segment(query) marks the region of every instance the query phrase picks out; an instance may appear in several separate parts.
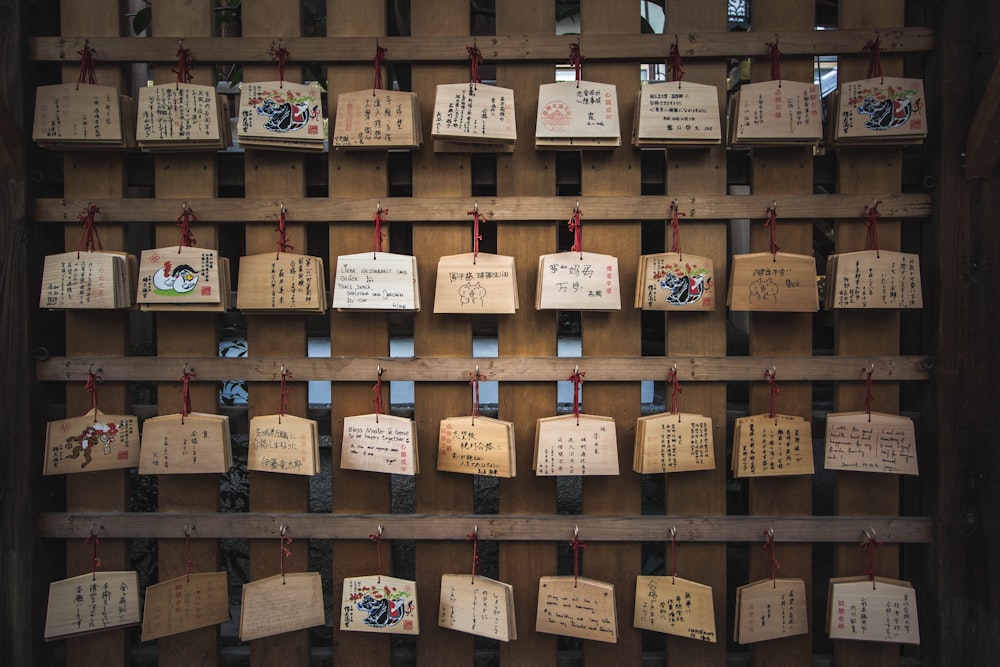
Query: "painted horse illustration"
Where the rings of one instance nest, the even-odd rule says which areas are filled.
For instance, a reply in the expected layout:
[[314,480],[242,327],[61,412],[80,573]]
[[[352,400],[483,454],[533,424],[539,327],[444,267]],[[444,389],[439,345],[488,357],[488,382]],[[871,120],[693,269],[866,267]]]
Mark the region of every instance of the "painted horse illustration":
[[287,102],[278,105],[272,98],[266,98],[257,109],[258,114],[269,117],[264,126],[266,130],[282,133],[298,130],[306,125],[309,120],[311,111],[307,102]]
[[700,300],[706,289],[710,288],[711,284],[705,285],[705,273],[694,276],[682,276],[670,271],[659,283],[661,288],[668,290],[665,300],[671,305],[682,306],[690,305]]
[[861,105],[856,109],[860,114],[870,116],[865,123],[865,127],[870,130],[881,131],[892,129],[904,124],[909,120],[912,111],[910,98],[894,99],[888,99],[877,101],[871,97],[866,97]]
[[88,425],[80,435],[66,438],[66,448],[71,450],[71,454],[66,459],[78,459],[82,452],[84,459],[81,468],[85,467],[92,462],[92,449],[99,444],[103,446],[104,455],[110,454],[110,447],[114,442],[115,436],[118,432],[118,425],[114,423],[105,423],[95,422],[94,424]]
[[366,594],[361,601],[357,603],[358,609],[368,614],[364,619],[364,624],[377,628],[384,628],[398,624],[413,608],[413,600],[408,603],[400,600],[385,598],[377,599],[370,595]]

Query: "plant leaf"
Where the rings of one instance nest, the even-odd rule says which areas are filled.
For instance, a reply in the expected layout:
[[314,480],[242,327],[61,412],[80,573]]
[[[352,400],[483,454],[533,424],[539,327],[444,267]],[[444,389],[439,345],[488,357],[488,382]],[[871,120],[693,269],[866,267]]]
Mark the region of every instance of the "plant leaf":
[[146,6],[138,11],[133,18],[132,27],[134,34],[138,35],[145,31],[150,25],[152,17],[152,6]]

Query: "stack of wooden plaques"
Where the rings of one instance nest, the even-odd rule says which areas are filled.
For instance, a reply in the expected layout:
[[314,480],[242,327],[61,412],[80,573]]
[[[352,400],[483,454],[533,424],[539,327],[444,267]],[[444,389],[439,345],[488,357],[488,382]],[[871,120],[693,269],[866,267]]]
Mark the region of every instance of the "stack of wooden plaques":
[[438,263],[434,307],[434,313],[490,314],[513,314],[519,306],[514,257],[483,253],[467,253],[441,257]]
[[420,291],[418,285],[417,262],[414,256],[380,252],[368,252],[338,256],[332,297],[333,307],[342,310],[397,311],[420,311]]
[[439,626],[508,643],[517,638],[513,589],[509,584],[479,575],[459,574],[442,574],[438,620]]
[[740,644],[747,644],[808,633],[808,610],[804,580],[797,578],[763,579],[740,587],[736,591],[734,630],[734,641]]
[[828,600],[826,620],[826,629],[830,639],[843,639],[919,645],[919,626],[915,593],[911,582],[878,577],[858,576],[831,579],[828,586]]
[[41,146],[55,150],[71,151],[76,150],[87,150],[129,149],[136,147],[135,138],[136,105],[132,98],[120,94],[114,87],[80,83],[70,83],[37,87],[32,139]]
[[435,139],[434,152],[513,152],[516,136],[516,126],[513,90],[479,83],[462,84],[443,84],[437,86],[433,112],[431,136]]
[[136,137],[139,146],[150,151],[166,152],[177,151],[217,151],[227,149],[232,143],[229,102],[226,96],[217,94],[214,87],[184,83],[173,83],[139,88],[138,115],[136,123]]
[[516,465],[513,423],[481,416],[465,416],[443,419],[440,424],[437,465],[437,470],[442,471],[507,478],[516,476]]
[[138,625],[140,621],[140,609],[137,571],[95,571],[66,579],[50,583],[44,631],[44,640],[48,641],[111,629]]
[[419,460],[417,444],[417,431],[413,421],[407,418],[384,414],[373,414],[345,417],[344,425],[340,468],[406,475],[414,475],[419,473]]
[[147,418],[143,423],[139,464],[139,474],[226,473],[233,465],[232,456],[229,417],[224,415],[191,412],[185,415],[175,414]]
[[240,620],[240,641],[244,642],[325,624],[322,581],[319,572],[296,572],[275,575],[243,584]]
[[713,595],[711,587],[674,576],[643,576],[637,576],[633,627],[713,643],[717,642]]
[[765,82],[742,85],[731,98],[728,130],[729,144],[734,147],[814,145],[822,141],[823,133],[820,96],[818,85],[786,80]]
[[53,475],[136,467],[139,462],[140,441],[137,417],[129,415],[107,415],[97,409],[82,416],[48,422],[46,430],[45,457],[43,475]]
[[381,575],[344,578],[341,608],[340,630],[396,634],[419,635],[419,608],[417,598],[417,587],[415,582]]
[[882,413],[853,412],[828,414],[826,425],[824,465],[825,469],[850,470],[867,472],[918,475],[918,466],[914,424],[910,418]]
[[320,257],[281,252],[241,257],[239,266],[237,308],[245,312],[258,313],[326,313],[327,307],[324,260]]
[[423,137],[416,94],[411,92],[373,89],[340,94],[337,98],[337,109],[331,146],[337,149],[355,150],[418,149],[422,143]]
[[151,311],[224,312],[230,307],[230,282],[229,257],[219,256],[218,250],[181,246],[144,250],[140,254],[137,299],[140,309]]
[[568,81],[540,85],[536,120],[535,141],[536,149],[560,150],[611,149],[621,145],[621,133],[617,100],[617,90],[615,85],[588,81]]
[[239,145],[244,148],[313,151],[324,151],[325,136],[320,87],[287,82],[273,81],[268,82],[244,83],[241,91],[240,104],[236,120]]
[[632,138],[632,144],[639,148],[696,148],[721,144],[722,137],[718,90],[715,86],[677,81],[644,85],[637,93]]
[[572,251],[540,256],[539,261],[535,308],[540,309],[613,311],[622,309],[617,257],[587,252]]
[[662,413],[639,417],[637,422],[633,466],[634,471],[641,474],[653,474],[715,469],[712,419],[708,417],[685,413]]
[[616,428],[613,417],[584,414],[575,415],[570,414],[537,419],[533,468],[538,476],[591,475],[619,475],[619,469]]
[[752,477],[802,475],[810,475],[814,473],[812,449],[811,424],[798,416],[762,414],[738,418],[735,423],[732,462],[733,477]]
[[715,309],[715,301],[713,261],[709,258],[679,253],[659,253],[641,256],[637,279],[634,307],[645,310],[698,311],[711,311]]
[[825,292],[824,307],[829,309],[922,309],[922,292],[919,255],[883,250],[867,250],[830,255],[827,264],[827,288]]
[[248,456],[247,469],[252,470],[302,475],[314,475],[320,473],[319,440],[317,421],[285,414],[252,417],[250,421]]
[[107,251],[75,251],[46,256],[44,262],[39,307],[53,309],[107,309],[130,308],[135,302],[137,263],[136,257],[125,252]]
[[614,584],[582,577],[566,576],[544,576],[540,578],[536,615],[535,631],[545,633],[617,644],[618,634],[618,623]]
[[201,573],[191,573],[149,586],[145,589],[142,629],[142,642],[228,622],[230,618],[226,572],[205,572]]
[[815,257],[781,252],[773,253],[764,252],[734,255],[732,259],[732,269],[726,304],[734,311],[803,312],[815,312],[819,310],[819,301]]
[[850,145],[905,145],[922,143],[927,134],[927,125],[923,80],[891,77],[881,77],[842,83],[837,91],[831,95],[830,104],[831,113],[827,133],[827,142],[835,146]]

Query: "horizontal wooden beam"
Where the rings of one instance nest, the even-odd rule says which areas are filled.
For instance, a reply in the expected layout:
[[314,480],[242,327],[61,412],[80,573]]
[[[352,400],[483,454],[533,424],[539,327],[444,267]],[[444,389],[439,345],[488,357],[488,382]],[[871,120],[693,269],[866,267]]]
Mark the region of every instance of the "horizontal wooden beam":
[[338,382],[374,381],[378,368],[383,369],[385,381],[413,381],[466,382],[476,367],[489,381],[548,382],[567,379],[578,367],[588,381],[617,381],[664,380],[675,365],[681,381],[765,381],[764,370],[774,368],[777,381],[863,381],[867,370],[874,364],[873,380],[889,381],[928,380],[934,361],[926,356],[816,356],[808,357],[605,357],[401,358],[397,357],[263,358],[57,357],[36,364],[36,378],[45,381],[85,381],[91,369],[105,381],[173,381],[182,375],[185,367],[196,372],[195,381],[218,381],[238,379],[254,382],[280,381],[282,367],[291,372],[296,381],[324,380]]
[[[476,44],[487,62],[545,61],[561,64],[567,60],[570,42],[580,42],[587,62],[607,60],[637,60],[664,61],[676,37],[682,57],[689,59],[766,56],[766,42],[776,40],[774,33],[734,32],[703,32],[682,34],[525,36],[476,37]],[[183,44],[199,62],[232,63],[260,63],[273,61],[269,48],[278,38],[289,53],[288,62],[371,63],[377,42],[388,49],[387,58],[389,62],[466,62],[472,37],[285,37],[275,35],[270,37],[215,38],[185,37]],[[84,37],[36,37],[30,40],[30,58],[37,61],[77,62],[86,40],[101,62],[136,62],[175,63],[179,39],[168,37]],[[777,35],[783,56],[799,56],[862,54],[864,44],[875,36],[874,30],[785,31]],[[934,47],[933,30],[922,27],[879,30],[881,51],[893,53],[928,51]]]
[[882,218],[922,218],[931,215],[931,197],[925,194],[873,193],[853,195],[757,196],[692,196],[522,197],[444,198],[440,197],[371,199],[313,198],[276,200],[270,199],[39,199],[35,201],[34,220],[48,223],[77,223],[80,212],[93,203],[100,207],[96,222],[175,222],[186,203],[204,223],[274,222],[284,204],[289,222],[355,222],[369,220],[379,204],[388,211],[387,222],[442,222],[469,223],[468,211],[477,203],[480,212],[494,224],[568,219],[578,202],[585,220],[628,222],[669,218],[669,206],[675,199],[684,216],[683,224],[700,221],[765,218],[767,207],[775,206],[781,220],[836,219],[860,219],[876,199]]
[[862,541],[865,529],[874,529],[879,541],[891,543],[928,543],[931,538],[931,520],[923,517],[747,516],[689,516],[499,515],[351,514],[167,513],[42,513],[38,522],[41,537],[60,539],[85,538],[98,529],[101,539],[184,538],[186,526],[192,526],[191,537],[198,539],[241,538],[277,538],[283,525],[287,535],[297,539],[367,539],[382,526],[384,539],[465,540],[467,533],[477,528],[480,539],[512,541],[570,541],[576,528],[584,541],[668,541],[670,528],[675,526],[678,541],[717,542],[761,542],[764,530],[773,529],[776,542],[844,543]]

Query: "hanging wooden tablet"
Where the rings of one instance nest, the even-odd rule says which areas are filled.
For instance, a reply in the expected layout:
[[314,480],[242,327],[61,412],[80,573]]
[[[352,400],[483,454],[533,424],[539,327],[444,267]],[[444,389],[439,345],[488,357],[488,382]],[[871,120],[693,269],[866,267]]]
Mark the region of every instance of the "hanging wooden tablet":
[[621,309],[621,299],[617,257],[589,252],[571,251],[541,256],[539,260],[536,300],[536,309],[583,310],[611,311]]
[[215,87],[186,83],[171,83],[139,88],[137,128],[137,141],[140,147],[152,151],[223,151],[231,145],[228,99],[223,95],[217,95]]
[[138,465],[140,456],[138,420],[134,415],[107,415],[99,411],[90,411],[82,416],[49,422],[46,428],[44,475],[66,474],[135,467]]
[[714,643],[717,641],[712,587],[673,576],[641,576],[637,576],[633,627]]
[[338,95],[336,117],[331,145],[336,149],[361,150],[417,149],[422,143],[422,133],[416,93],[402,91],[369,89]]
[[316,421],[291,415],[285,414],[252,417],[250,423],[247,468],[252,470],[302,475],[314,475],[319,473],[320,467],[318,426]]
[[93,250],[95,251],[75,251],[46,256],[44,260],[39,307],[52,309],[108,309],[129,308],[134,304],[137,263],[136,257],[123,252]]
[[535,137],[535,149],[561,150],[610,149],[621,145],[621,138],[616,85],[587,81],[568,81],[540,85],[536,120]]
[[646,310],[697,311],[714,311],[716,304],[713,264],[711,259],[685,253],[670,252],[641,256],[637,280],[637,286],[634,307]]
[[733,466],[734,477],[753,477],[799,475],[810,475],[814,473],[812,449],[811,424],[800,417],[784,415],[771,416],[764,414],[738,418],[734,427]]
[[730,117],[729,141],[733,147],[815,145],[822,139],[823,135],[819,88],[816,84],[785,80],[773,80],[757,83],[743,84],[732,97]]
[[473,144],[513,145],[516,140],[516,126],[513,90],[492,85],[471,83],[443,84],[437,86],[432,118],[431,135],[435,140],[435,151],[439,150],[439,142],[458,142],[464,145]]
[[67,151],[84,150],[128,149],[135,147],[135,102],[130,98],[119,94],[117,88],[84,83],[68,83],[40,87],[36,89],[34,120],[32,137],[39,145],[50,149]]
[[653,474],[715,469],[712,419],[708,417],[685,413],[661,413],[640,417],[637,421],[633,470],[641,474]]
[[824,465],[826,469],[917,475],[918,471],[914,423],[907,417],[874,412],[828,413],[826,425]]
[[417,433],[413,421],[407,418],[384,414],[372,414],[353,416],[344,418],[343,440],[340,464],[342,468],[408,475],[419,474],[419,458],[417,454]]
[[817,312],[819,307],[815,258],[811,256],[779,252],[775,253],[763,252],[757,253],[734,255],[732,259],[732,269],[727,304],[732,311],[777,312]]
[[332,298],[334,308],[345,310],[395,311],[419,311],[420,307],[416,257],[379,251],[338,256]]
[[270,252],[240,258],[237,299],[237,308],[245,312],[260,313],[291,312],[310,313],[326,313],[326,301],[325,270],[322,258],[285,252]]
[[148,418],[143,422],[139,466],[139,474],[225,473],[232,465],[232,458],[229,421],[228,416],[193,412],[186,415],[174,414]]
[[509,584],[478,575],[460,574],[442,574],[438,620],[438,626],[505,642],[516,640],[516,627],[512,588]]
[[240,641],[244,642],[270,636],[314,627],[325,623],[322,582],[319,572],[297,572],[276,575],[243,584],[240,624]]
[[143,610],[142,641],[147,641],[196,629],[229,622],[230,618],[226,572],[210,572],[206,573],[193,573],[148,586],[145,591],[145,598]]
[[343,584],[340,630],[411,635],[419,635],[419,608],[417,598],[417,588],[415,582],[381,575],[366,576],[345,578]]
[[769,578],[739,587],[736,596],[736,615],[734,623],[734,640],[741,645],[809,633],[805,582],[801,579],[773,579]]
[[283,81],[242,83],[238,115],[236,119],[239,145],[244,148],[286,150],[323,151],[325,137],[321,98],[322,90],[319,86],[306,85]]
[[225,258],[220,258],[218,250],[183,246],[171,246],[164,248],[143,250],[140,255],[137,300],[143,310],[161,310],[161,306],[199,306],[212,309],[220,309],[228,300],[223,278],[228,275]]
[[506,478],[514,477],[516,473],[513,423],[481,416],[465,416],[443,419],[440,423],[437,465],[437,470],[442,471]]
[[579,475],[619,475],[619,467],[615,420],[611,417],[583,414],[577,415],[570,414],[537,419],[535,450],[533,468],[538,476]]
[[617,644],[618,634],[614,584],[581,577],[565,576],[544,576],[540,577],[535,630],[539,632]]
[[44,631],[44,640],[48,641],[115,628],[121,628],[140,624],[140,610],[137,573],[133,570],[89,573],[50,583]]
[[834,141],[835,145],[904,145],[921,143],[927,135],[926,102],[922,80],[893,77],[878,77],[842,83],[839,87],[830,124],[835,132]]
[[440,257],[438,262],[434,306],[434,313],[497,314],[513,314],[518,306],[516,275],[513,257],[480,252]]
[[681,148],[695,148],[721,144],[722,131],[717,86],[678,81],[645,84],[637,93],[632,142],[638,148],[658,148],[662,147]]
[[883,250],[866,250],[856,252],[836,254],[829,257],[827,266],[828,284],[825,303],[826,309],[922,309],[922,292],[919,255]]
[[919,626],[915,593],[911,582],[875,577],[861,576],[830,579],[829,583],[826,628],[830,638],[920,645]]

